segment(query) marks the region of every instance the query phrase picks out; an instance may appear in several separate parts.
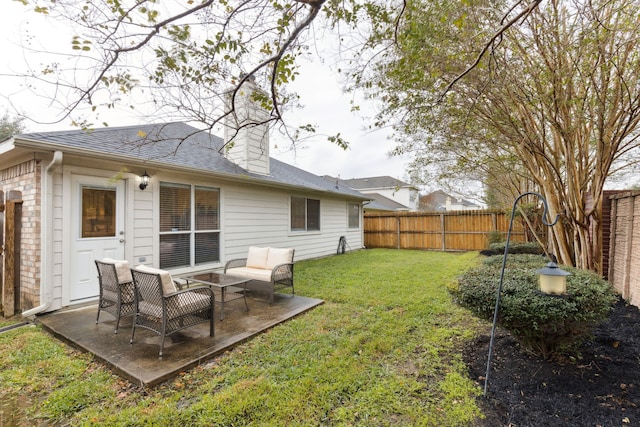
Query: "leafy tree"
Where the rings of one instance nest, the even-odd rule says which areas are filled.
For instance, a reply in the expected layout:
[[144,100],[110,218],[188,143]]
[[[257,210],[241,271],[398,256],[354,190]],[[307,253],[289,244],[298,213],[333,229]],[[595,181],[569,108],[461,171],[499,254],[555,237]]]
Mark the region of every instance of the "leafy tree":
[[[379,46],[393,42],[398,22],[408,8],[405,1],[380,2],[373,0],[204,0],[198,1],[114,0],[19,0],[33,11],[68,24],[74,31],[69,50],[47,65],[34,67],[27,74],[41,83],[50,83],[55,89],[55,97],[63,109],[63,119],[71,117],[79,127],[92,127],[92,121],[75,115],[79,107],[89,105],[92,110],[124,104],[138,109],[143,99],[150,99],[148,107],[156,118],[180,119],[202,123],[207,130],[223,123],[226,116],[234,111],[236,97],[245,81],[253,77],[262,90],[254,92],[253,97],[271,113],[267,121],[282,125],[284,113],[298,104],[298,95],[289,91],[286,86],[299,74],[299,63],[312,55],[315,38],[340,37],[345,57],[359,56],[366,51],[375,52]],[[311,123],[295,129],[281,127],[294,141],[316,130]],[[542,0],[525,1],[515,0],[515,4],[506,10],[529,10]],[[346,148],[347,142],[338,134],[327,139],[331,142]],[[497,30],[490,40],[510,25],[496,22]],[[441,9],[441,16],[446,16],[447,10]]]
[[[250,0],[231,2],[227,0],[177,1],[138,0],[19,0],[36,12],[68,22],[75,32],[67,58],[28,72],[36,79],[53,84],[68,116],[85,103],[96,109],[127,102],[133,109],[147,96],[157,116],[197,121],[212,129],[234,111],[235,100],[244,82],[254,78],[261,89],[251,95],[270,112],[269,122],[284,124],[284,111],[297,105],[298,96],[286,88],[297,76],[299,62],[309,56],[314,37],[339,35],[344,47],[342,68],[350,79],[352,90],[363,89],[382,106],[377,126],[393,125],[398,134],[398,151],[416,153],[412,176],[429,181],[434,174],[446,181],[460,175],[501,184],[500,193],[518,192],[534,184],[555,211],[564,214],[563,221],[551,230],[549,248],[563,262],[600,270],[600,236],[602,191],[609,176],[635,163],[640,105],[639,5],[632,0],[497,0],[411,0],[384,2],[369,0]],[[315,129],[311,124],[287,131],[293,140]],[[328,139],[346,148],[347,143],[339,134]],[[89,122],[78,120],[79,126],[91,126]]]
[[[243,83],[254,79],[260,89],[253,92],[252,97],[271,113],[266,122],[282,123],[283,112],[298,102],[297,94],[287,92],[287,86],[298,74],[298,62],[308,55],[309,34],[305,33],[321,11],[326,0],[249,0],[234,2],[223,0],[186,1],[124,0],[20,0],[35,12],[68,24],[75,34],[67,51],[63,50],[51,63],[34,67],[27,74],[54,87],[62,109],[62,120],[70,118],[76,126],[88,128],[94,125],[91,120],[77,115],[78,110],[88,105],[92,111],[124,105],[140,110],[142,102],[155,118],[199,122],[208,130],[224,122],[226,116],[233,113],[237,96]],[[335,0],[332,9],[340,11],[324,14],[327,20],[349,21],[351,2],[339,7]],[[315,130],[311,124],[292,130],[292,139]],[[343,146],[346,142],[338,135],[330,139]],[[259,123],[244,123],[250,127]]]
[[409,2],[396,30],[396,40],[371,61],[367,57],[369,74],[358,68],[353,74],[357,87],[369,89],[371,96],[384,102],[379,122],[392,124],[396,130],[399,152],[415,152],[413,172],[427,182],[435,177],[446,180],[463,174],[474,179],[500,181],[505,189],[517,194],[527,182],[533,182],[549,203],[551,211],[563,214],[562,221],[550,230],[549,250],[557,255],[561,262],[601,271],[601,212],[603,188],[610,176],[634,165],[637,161],[640,112],[640,4],[631,0],[550,0],[542,3],[524,19],[500,34],[490,52],[478,60],[477,52],[482,51],[494,30],[492,25],[501,15],[504,4],[478,0],[428,2],[418,0]]
[[24,132],[23,118],[11,118],[6,112],[0,119],[0,141],[3,141],[13,136]]

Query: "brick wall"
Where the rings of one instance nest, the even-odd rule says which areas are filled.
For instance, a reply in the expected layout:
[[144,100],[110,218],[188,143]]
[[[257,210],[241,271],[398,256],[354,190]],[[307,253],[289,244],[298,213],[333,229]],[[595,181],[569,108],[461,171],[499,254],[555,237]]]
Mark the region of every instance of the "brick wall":
[[0,189],[4,191],[5,195],[11,191],[19,191],[22,195],[22,210],[19,253],[20,261],[19,284],[20,292],[18,308],[23,311],[39,305],[40,285],[41,238],[41,165],[39,160],[32,160],[4,169],[0,169]]

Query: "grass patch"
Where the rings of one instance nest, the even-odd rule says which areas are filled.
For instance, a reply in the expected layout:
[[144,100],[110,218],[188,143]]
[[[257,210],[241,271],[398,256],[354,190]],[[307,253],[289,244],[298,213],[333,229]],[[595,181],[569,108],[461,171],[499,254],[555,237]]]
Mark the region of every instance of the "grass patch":
[[14,316],[10,318],[6,318],[0,317],[0,329],[18,324],[19,323],[23,323],[24,319],[19,316]]
[[0,335],[0,398],[29,395],[31,403],[21,416],[74,425],[182,425],[199,426],[222,425],[246,426],[281,425],[408,425],[441,426],[472,425],[481,415],[474,399],[482,392],[468,377],[460,355],[462,345],[484,325],[451,301],[445,286],[478,261],[474,253],[458,254],[412,251],[365,250],[317,260],[302,261],[296,264],[296,290],[298,294],[323,299],[326,303],[303,315],[276,327],[206,364],[154,389],[145,390],[132,386],[93,362],[90,356],[78,354],[33,326]]

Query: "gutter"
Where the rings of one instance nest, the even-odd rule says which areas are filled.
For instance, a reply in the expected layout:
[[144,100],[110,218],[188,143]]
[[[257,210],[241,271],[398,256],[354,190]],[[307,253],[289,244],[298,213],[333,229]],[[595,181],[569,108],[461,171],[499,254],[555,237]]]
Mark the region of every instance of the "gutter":
[[[67,156],[71,155],[86,156],[95,156],[107,161],[112,161],[120,164],[139,165],[143,165],[148,169],[152,167],[163,170],[173,170],[191,174],[198,173],[202,173],[214,178],[231,181],[235,183],[248,183],[270,187],[296,191],[311,191],[320,194],[324,194],[332,196],[337,196],[359,200],[369,200],[365,195],[361,196],[327,189],[306,187],[300,185],[290,184],[266,177],[249,175],[246,171],[242,173],[232,173],[215,171],[204,169],[198,169],[185,165],[179,165],[153,160],[146,159],[142,157],[135,157],[70,146],[64,146],[64,150]],[[15,141],[16,147],[38,150],[48,149],[52,150],[56,150],[60,149],[60,144],[45,142],[38,140],[23,138]],[[353,191],[359,192],[358,190],[350,189]]]
[[53,228],[53,174],[62,163],[63,155],[61,151],[56,150],[50,163],[45,167],[42,177],[42,181],[43,197],[41,197],[41,252],[40,278],[40,305],[21,313],[23,317],[30,317],[42,312],[49,308],[52,303],[52,282],[53,278],[52,265],[52,257],[51,248],[47,245],[52,242]]

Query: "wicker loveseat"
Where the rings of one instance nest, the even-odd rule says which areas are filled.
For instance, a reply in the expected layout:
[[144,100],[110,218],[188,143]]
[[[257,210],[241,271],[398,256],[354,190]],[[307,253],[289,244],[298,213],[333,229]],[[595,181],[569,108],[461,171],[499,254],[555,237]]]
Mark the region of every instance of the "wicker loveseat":
[[251,246],[248,251],[247,258],[236,259],[228,261],[225,266],[224,273],[231,275],[245,278],[263,285],[266,285],[269,293],[269,304],[273,304],[275,288],[291,288],[291,294],[294,295],[294,249],[262,247]]

